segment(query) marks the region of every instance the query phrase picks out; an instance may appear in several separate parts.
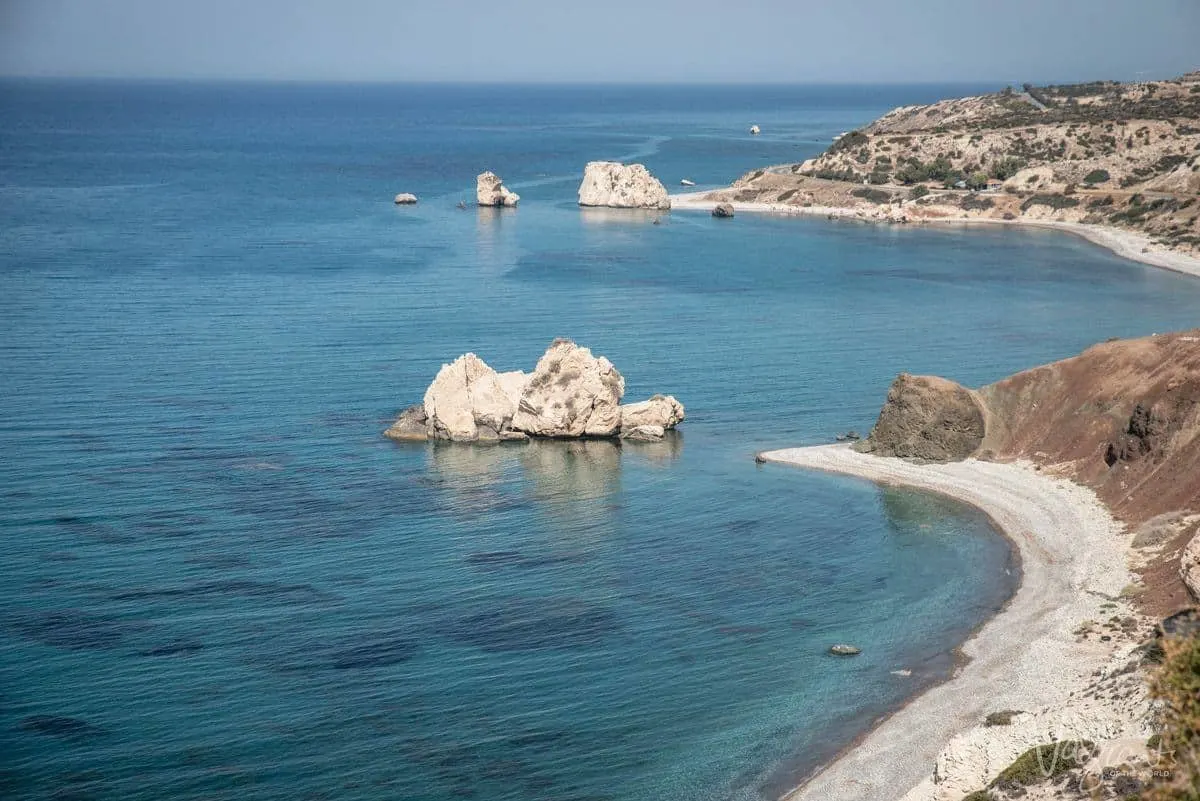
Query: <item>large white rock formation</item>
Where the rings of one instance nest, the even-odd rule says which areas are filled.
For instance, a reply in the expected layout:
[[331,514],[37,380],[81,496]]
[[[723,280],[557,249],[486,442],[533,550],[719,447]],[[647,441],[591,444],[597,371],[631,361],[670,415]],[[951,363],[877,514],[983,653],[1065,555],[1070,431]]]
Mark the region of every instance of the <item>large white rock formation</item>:
[[522,372],[499,374],[473,353],[468,353],[443,366],[425,393],[423,406],[426,417],[427,435],[431,438],[464,442],[493,441],[510,437],[513,419],[525,378]]
[[516,206],[521,197],[504,187],[500,178],[495,174],[489,171],[477,176],[477,201],[479,206]]
[[554,341],[529,375],[519,371],[498,373],[472,352],[444,365],[426,391],[423,403],[406,409],[384,435],[399,441],[435,439],[463,442],[492,442],[527,439],[531,436],[556,438],[619,437],[630,440],[659,440],[685,418],[684,407],[673,396],[655,395],[646,401],[621,406],[625,379],[607,358],[594,356],[590,350],[564,338]]
[[624,391],[624,378],[608,359],[594,356],[589,349],[581,347],[569,340],[559,339],[554,342],[539,361],[523,390],[513,422],[513,428],[534,436],[554,437],[609,436],[618,434],[621,424],[620,402]]
[[579,205],[620,208],[670,209],[671,205],[666,187],[641,164],[626,165],[615,162],[595,161],[586,165],[583,179],[578,192]]

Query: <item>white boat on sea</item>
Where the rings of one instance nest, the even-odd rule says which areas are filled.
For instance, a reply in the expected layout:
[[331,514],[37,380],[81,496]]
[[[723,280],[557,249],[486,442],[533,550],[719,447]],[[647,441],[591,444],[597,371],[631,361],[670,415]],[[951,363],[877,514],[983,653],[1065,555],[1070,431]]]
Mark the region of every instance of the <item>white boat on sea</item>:
[[695,182],[685,178],[680,181],[682,186],[693,187],[696,185]]

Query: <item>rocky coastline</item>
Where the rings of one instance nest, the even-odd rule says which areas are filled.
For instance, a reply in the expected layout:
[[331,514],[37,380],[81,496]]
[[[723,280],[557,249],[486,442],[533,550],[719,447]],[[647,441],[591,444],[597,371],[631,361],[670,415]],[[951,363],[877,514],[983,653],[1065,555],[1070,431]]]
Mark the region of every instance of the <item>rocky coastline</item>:
[[[790,801],[841,799],[932,801],[1124,797],[1159,780],[1170,758],[1155,745],[1162,709],[1151,701],[1148,682],[1159,637],[1194,612],[1200,587],[1200,331],[1196,330],[1098,345],[1076,357],[1029,370],[974,391],[941,377],[900,375],[891,387],[870,436],[856,443],[760,453],[758,460],[838,473],[945,494],[978,506],[1009,537],[1022,560],[1022,581],[1012,601],[961,647],[966,663],[952,679],[921,694],[786,797]],[[1064,741],[1089,744],[1068,769],[1013,782],[1014,766],[1033,749],[1058,747]]]
[[1053,228],[1080,235],[1129,259],[1200,276],[1200,73],[1190,73],[1176,79],[1122,84],[1111,82],[1027,88],[895,109],[867,126],[838,137],[822,154],[800,163],[769,166],[749,171],[726,189],[671,197],[673,208],[711,211],[715,204],[729,204],[734,210],[805,214],[884,224],[1018,224]]

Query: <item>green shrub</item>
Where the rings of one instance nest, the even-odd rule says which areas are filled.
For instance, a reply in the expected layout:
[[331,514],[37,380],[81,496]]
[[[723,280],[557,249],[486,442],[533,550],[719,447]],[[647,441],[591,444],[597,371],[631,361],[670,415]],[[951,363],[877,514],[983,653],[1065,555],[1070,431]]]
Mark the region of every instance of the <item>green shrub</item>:
[[1010,725],[1015,716],[1022,713],[1017,710],[1003,710],[1005,711],[994,712],[987,715],[984,722],[985,726],[1001,726]]
[[868,200],[868,201],[879,204],[888,203],[891,201],[891,194],[888,192],[867,187],[862,187],[851,191],[851,195]]
[[1096,751],[1094,743],[1084,740],[1075,741],[1067,740],[1043,744],[1030,749],[1021,755],[1009,766],[1003,770],[989,786],[1005,789],[1035,785],[1058,777],[1086,763]]
[[986,210],[992,208],[994,205],[993,199],[986,197],[980,197],[973,195],[968,195],[962,199],[960,206],[965,210]]
[[1080,201],[1076,198],[1057,194],[1035,194],[1024,201],[1021,206],[1021,211],[1026,211],[1036,205],[1044,205],[1057,210],[1072,208],[1078,206]]
[[980,171],[970,174],[967,180],[968,187],[972,189],[985,189],[987,185],[988,176],[985,172]]
[[1097,184],[1109,181],[1111,177],[1107,170],[1097,169],[1088,173],[1083,180],[1085,184]]
[[1162,753],[1172,754],[1174,762],[1168,780],[1150,790],[1144,797],[1151,801],[1194,801],[1200,798],[1200,635],[1184,638],[1165,638],[1162,643],[1166,658],[1152,682],[1152,693],[1162,705],[1163,729],[1159,743]]
[[929,194],[930,190],[924,185],[917,185],[912,188],[910,192],[910,197],[913,199],[919,199]]
[[869,136],[858,130],[854,130],[849,132],[838,139],[827,149],[826,154],[834,154],[843,151],[861,147],[869,142]]
[[1007,157],[992,164],[989,171],[990,177],[1003,181],[1009,179],[1026,166],[1027,162],[1023,159],[1016,157]]

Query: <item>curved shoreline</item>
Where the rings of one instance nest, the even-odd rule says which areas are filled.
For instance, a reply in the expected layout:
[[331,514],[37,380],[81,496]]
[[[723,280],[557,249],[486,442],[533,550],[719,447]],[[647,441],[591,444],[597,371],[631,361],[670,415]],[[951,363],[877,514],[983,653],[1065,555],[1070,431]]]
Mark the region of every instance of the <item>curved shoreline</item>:
[[[1028,465],[968,461],[949,464],[921,464],[860,454],[842,444],[770,451],[759,455],[759,460],[830,472],[947,495],[980,508],[1015,546],[1022,564],[1020,583],[1007,605],[978,629],[959,649],[968,661],[948,679],[917,695],[857,740],[837,758],[784,797],[788,801],[841,799],[871,801],[958,798],[985,785],[987,779],[1027,748],[1049,739],[1049,734],[1078,735],[1098,726],[1107,731],[1120,726],[1099,710],[1066,710],[1103,668],[1128,646],[1119,642],[1080,641],[1074,633],[1084,619],[1103,619],[1102,603],[1113,604],[1132,577],[1125,560],[1130,539],[1089,489],[1040,473]],[[1031,711],[1030,725],[982,728],[985,715],[1005,708]]]
[[[1166,249],[1141,234],[1108,226],[1047,220],[1033,220],[1021,219],[1007,220],[982,217],[958,218],[923,218],[909,221],[907,225],[967,226],[986,225],[1023,226],[1061,231],[1080,237],[1121,257],[1151,266],[1200,278],[1200,256],[1192,256]],[[707,199],[711,193],[725,190],[709,190],[701,192],[670,195],[673,210],[688,211],[710,211],[717,202],[727,202],[738,212],[820,217],[859,220],[858,210],[853,208],[828,206],[796,206],[788,204]]]

